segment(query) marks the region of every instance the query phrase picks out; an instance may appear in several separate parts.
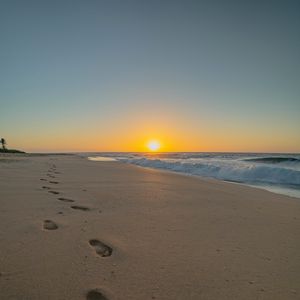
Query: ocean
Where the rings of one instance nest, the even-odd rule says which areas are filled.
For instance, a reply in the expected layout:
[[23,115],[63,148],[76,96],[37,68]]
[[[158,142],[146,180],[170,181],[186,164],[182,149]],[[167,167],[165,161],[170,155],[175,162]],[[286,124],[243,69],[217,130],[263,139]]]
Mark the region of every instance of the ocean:
[[268,190],[276,193],[283,194],[300,198],[300,154],[244,153],[212,153],[196,152],[148,153],[125,153],[107,152],[105,153],[85,153],[83,155],[94,161],[113,160],[136,165],[143,167],[162,169],[192,175],[211,178],[248,185]]

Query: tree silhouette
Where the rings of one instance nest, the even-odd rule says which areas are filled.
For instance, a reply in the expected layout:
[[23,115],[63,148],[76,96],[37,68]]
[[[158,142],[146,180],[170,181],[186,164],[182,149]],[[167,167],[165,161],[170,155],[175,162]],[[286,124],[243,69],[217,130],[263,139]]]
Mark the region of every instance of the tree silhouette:
[[1,142],[3,150],[6,150],[6,144],[7,144],[5,139],[3,138],[1,138],[0,142]]

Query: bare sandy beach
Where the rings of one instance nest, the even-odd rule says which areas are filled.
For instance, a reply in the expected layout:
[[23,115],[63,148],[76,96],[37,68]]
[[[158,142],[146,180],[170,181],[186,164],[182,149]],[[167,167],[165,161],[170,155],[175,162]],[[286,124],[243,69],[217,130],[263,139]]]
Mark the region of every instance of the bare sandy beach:
[[229,183],[186,176],[128,165],[117,162],[93,162],[75,155],[1,155],[0,163],[0,299],[32,300],[49,299],[53,300],[106,299],[169,299],[300,299],[300,199],[277,195],[266,191]]

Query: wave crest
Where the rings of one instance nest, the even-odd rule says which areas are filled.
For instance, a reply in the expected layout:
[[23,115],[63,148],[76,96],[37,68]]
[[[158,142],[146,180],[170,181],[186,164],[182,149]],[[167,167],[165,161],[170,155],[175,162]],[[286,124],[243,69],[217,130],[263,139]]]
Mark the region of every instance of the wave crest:
[[249,162],[268,163],[274,163],[274,164],[278,163],[291,162],[296,163],[300,163],[300,159],[292,157],[265,157],[261,158],[254,158],[246,159],[244,160]]
[[[228,162],[224,161],[215,161],[189,162],[142,158],[130,158],[126,159],[120,159],[121,161],[145,167],[157,168],[194,175],[209,177],[223,180],[247,183],[278,184],[287,185],[300,186],[300,171],[278,166],[280,165],[256,164],[250,164],[245,161],[232,161]],[[276,161],[277,158],[272,158]],[[270,160],[271,158],[266,158]]]

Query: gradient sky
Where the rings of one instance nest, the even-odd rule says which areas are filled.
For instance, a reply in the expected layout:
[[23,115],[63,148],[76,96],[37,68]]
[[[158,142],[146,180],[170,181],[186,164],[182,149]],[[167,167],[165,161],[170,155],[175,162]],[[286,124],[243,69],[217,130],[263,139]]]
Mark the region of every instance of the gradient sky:
[[164,151],[245,151],[268,152],[300,152],[300,1],[233,1],[119,0],[44,1],[4,0],[0,5],[0,136],[6,138],[9,147],[31,151],[143,151],[148,139],[160,139]]

